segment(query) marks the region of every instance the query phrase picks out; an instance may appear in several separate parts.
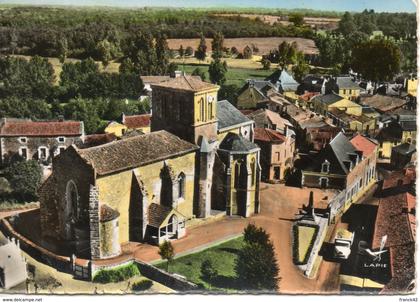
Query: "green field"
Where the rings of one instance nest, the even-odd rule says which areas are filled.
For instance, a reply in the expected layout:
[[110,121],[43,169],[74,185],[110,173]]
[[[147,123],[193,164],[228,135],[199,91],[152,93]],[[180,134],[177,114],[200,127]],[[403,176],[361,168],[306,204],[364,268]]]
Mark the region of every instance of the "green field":
[[[191,282],[201,285],[206,289],[216,291],[234,292],[239,290],[234,269],[235,261],[237,254],[243,243],[243,236],[226,242],[197,253],[191,254],[176,259],[170,264],[169,271],[172,273],[176,273],[184,276]],[[202,262],[208,259],[211,260],[218,273],[217,277],[213,281],[203,280],[200,271]],[[166,269],[166,261],[155,265],[159,268]]]
[[[236,85],[240,87],[243,86],[247,79],[263,79],[270,75],[274,70],[253,69],[235,68],[228,68],[228,71],[226,75],[227,80],[225,84],[228,85],[232,84]],[[177,69],[185,71],[187,74],[191,74],[193,70],[197,68],[197,67],[206,72],[206,80],[209,81],[208,66],[206,65],[183,65],[179,64]]]

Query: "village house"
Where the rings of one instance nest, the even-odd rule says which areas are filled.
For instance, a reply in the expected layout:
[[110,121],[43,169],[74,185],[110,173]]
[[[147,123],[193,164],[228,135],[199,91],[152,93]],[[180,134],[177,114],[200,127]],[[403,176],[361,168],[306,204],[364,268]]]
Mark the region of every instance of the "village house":
[[375,138],[379,141],[379,157],[385,159],[390,159],[392,150],[392,148],[399,145],[403,143],[414,144],[416,143],[416,131],[417,127],[416,122],[412,121],[401,124],[394,120],[395,121],[390,122],[388,126],[381,129]]
[[301,122],[300,127],[297,132],[298,146],[300,150],[304,150],[309,151],[309,150],[318,151],[322,150],[338,133],[342,131],[339,127],[333,126],[327,123],[322,119],[315,117]]
[[373,108],[382,114],[392,111],[399,108],[404,108],[407,104],[407,100],[395,97],[388,96],[377,94],[376,94],[372,96],[361,97],[360,101],[360,105],[365,106],[367,106]]
[[338,127],[354,131],[361,133],[368,133],[371,131],[376,129],[376,117],[370,117],[364,114],[357,115],[346,113],[348,111],[334,107],[327,112],[327,116],[332,120],[334,125]]
[[260,109],[248,114],[247,117],[251,119],[255,122],[255,128],[267,128],[275,130],[279,132],[284,135],[293,134],[295,133],[292,130],[292,125],[287,119],[283,118],[277,113],[267,109]]
[[4,164],[15,156],[19,156],[24,159],[28,160],[32,159],[38,161],[42,164],[49,165],[53,157],[63,152],[66,148],[74,143],[81,143],[84,139],[84,129],[83,122],[79,121],[34,121],[27,119],[18,119],[4,118],[0,120],[0,147],[1,163]]
[[151,133],[130,137],[94,147],[82,149],[72,146],[54,160],[52,175],[46,180],[40,189],[41,227],[43,237],[62,241],[71,253],[92,259],[110,258],[120,254],[122,245],[130,241],[141,242],[145,241],[159,244],[165,240],[178,239],[186,234],[186,222],[195,218],[205,218],[216,214],[237,215],[248,217],[259,212],[260,149],[253,141],[253,122],[227,101],[217,102],[218,87],[192,77],[182,76],[152,86],[153,96],[153,113],[151,121]]
[[261,157],[260,161],[261,167],[261,176],[263,180],[270,182],[276,182],[283,181],[288,174],[292,172],[294,159],[295,147],[295,140],[293,136],[283,134],[275,130],[267,128],[255,128],[254,141],[261,149]]
[[298,100],[296,105],[304,109],[314,110],[313,109],[312,98],[320,94],[319,92],[306,92],[303,94],[298,96]]
[[363,194],[367,189],[371,187],[376,180],[377,143],[368,138],[358,134],[350,140],[342,133],[339,132],[331,142],[313,158],[313,162],[309,167],[302,171],[302,186],[329,189],[337,189],[346,191],[346,207],[349,207],[351,203]]
[[348,99],[349,100],[355,100],[359,97],[361,89],[361,88],[354,80],[351,76],[338,76],[335,80],[336,83],[338,87],[338,94],[344,98]]
[[287,99],[293,102],[297,102],[298,96],[296,93],[299,83],[284,69],[278,69],[264,80],[269,81],[273,84],[274,84],[278,92],[284,96]]
[[332,94],[320,95],[316,96],[311,99],[313,106],[313,110],[317,113],[322,115],[327,116],[331,109],[335,108],[344,111],[348,114],[358,116],[362,115],[362,106],[343,97],[334,93],[330,93]]
[[269,102],[268,93],[271,92],[277,92],[277,88],[270,81],[262,80],[255,80],[247,80],[247,82],[240,90],[237,97],[236,102],[236,107],[239,109],[250,109],[265,108]]
[[391,153],[391,165],[396,169],[401,169],[410,164],[415,164],[416,162],[416,145],[414,144],[403,143],[403,144],[393,147]]
[[120,121],[111,121],[108,125],[104,130],[104,132],[109,134],[113,134],[119,138],[123,136],[128,132],[135,130],[137,130],[144,134],[150,132],[150,126],[151,114],[131,115],[126,115],[123,113]]

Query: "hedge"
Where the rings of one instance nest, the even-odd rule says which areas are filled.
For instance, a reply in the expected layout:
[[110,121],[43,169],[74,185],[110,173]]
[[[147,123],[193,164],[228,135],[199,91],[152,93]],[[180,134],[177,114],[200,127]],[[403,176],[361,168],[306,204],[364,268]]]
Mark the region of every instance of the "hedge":
[[[318,225],[304,223],[300,223],[298,224],[294,224],[293,227],[293,257],[293,261],[295,265],[305,265],[308,261],[314,244],[318,234],[319,229]],[[303,261],[301,263],[299,260],[299,253],[298,232],[298,227],[300,226],[304,226],[311,227],[315,228],[315,232],[312,238],[308,248],[307,252]]]
[[147,280],[142,280],[134,283],[132,286],[132,290],[135,291],[144,291],[150,289],[152,287],[153,283],[151,280],[145,279]]
[[105,269],[101,270],[97,273],[95,275],[93,279],[93,282],[102,283],[118,282],[126,280],[134,276],[139,275],[140,275],[140,272],[136,264],[132,263],[113,269]]

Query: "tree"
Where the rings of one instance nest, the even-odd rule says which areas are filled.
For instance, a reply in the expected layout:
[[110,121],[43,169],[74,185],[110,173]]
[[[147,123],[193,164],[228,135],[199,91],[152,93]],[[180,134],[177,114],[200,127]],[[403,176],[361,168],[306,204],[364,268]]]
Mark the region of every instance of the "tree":
[[268,58],[264,56],[261,61],[261,63],[263,67],[264,70],[269,70],[271,65],[270,59],[269,61]]
[[345,37],[354,32],[357,30],[357,27],[354,21],[352,14],[346,11],[339,22],[337,31],[344,35]]
[[222,33],[220,32],[216,32],[214,35],[211,45],[212,45],[212,58],[216,60],[217,59],[219,59],[223,57],[223,51],[224,47],[223,45],[224,41],[224,37]]
[[193,48],[190,46],[188,46],[185,51],[185,56],[192,56],[194,52]]
[[299,82],[301,82],[305,76],[305,75],[309,73],[310,69],[310,68],[309,64],[305,61],[304,56],[305,55],[301,52],[300,51],[297,55],[297,64],[292,67],[293,75],[294,73],[294,78]]
[[175,254],[174,253],[174,249],[170,241],[166,241],[166,240],[161,244],[159,246],[159,252],[158,252],[162,259],[167,261],[167,266],[166,270],[169,271],[169,265],[170,263],[173,259]]
[[294,14],[289,17],[289,21],[293,23],[295,27],[296,26],[299,27],[303,25],[304,23],[304,18],[302,14]]
[[390,80],[399,72],[401,56],[400,50],[394,43],[389,40],[381,39],[373,39],[355,46],[352,50],[352,58],[351,67],[354,71],[359,73],[366,79],[377,83],[381,81],[386,81]]
[[278,289],[278,279],[279,270],[277,260],[274,251],[274,247],[269,237],[265,230],[249,224],[244,231],[244,247],[238,252],[238,257],[235,262],[235,271],[241,284],[245,289],[264,291],[274,291]]
[[112,46],[110,42],[108,40],[104,39],[98,43],[96,48],[98,53],[98,57],[99,59],[102,63],[105,69],[108,65],[109,65],[109,63],[112,59],[112,53],[111,55],[112,50]]
[[199,45],[196,51],[195,52],[195,56],[198,60],[203,61],[204,61],[206,57],[206,53],[207,49],[205,37],[202,35],[201,34]]
[[227,100],[234,105],[236,104],[234,103],[237,99],[238,94],[240,89],[241,88],[234,84],[225,85],[227,84],[221,86],[219,91],[218,92],[218,99],[219,101],[223,100]]
[[178,52],[180,57],[182,57],[180,58],[184,57],[185,53],[185,51],[183,47],[183,45],[180,45]]
[[158,74],[162,75],[169,74],[170,74],[170,66],[169,61],[170,55],[170,51],[168,46],[167,39],[165,35],[159,35],[156,42],[156,57],[158,65],[157,75]]
[[58,41],[58,56],[61,64],[62,62],[62,65],[65,61],[68,55],[68,42],[66,38],[65,37],[61,37]]
[[192,75],[195,76],[200,76],[201,80],[204,81],[206,80],[206,72],[198,67],[196,68],[192,71]]
[[35,201],[37,198],[37,191],[41,183],[42,172],[41,168],[37,162],[33,160],[20,160],[13,163],[5,169],[5,176],[8,180],[13,189],[13,193],[18,200],[25,201]]
[[243,51],[243,59],[252,59],[253,55],[253,53],[252,48],[247,45],[247,47],[246,45]]
[[218,273],[217,269],[214,268],[213,264],[210,259],[207,259],[202,262],[200,270],[202,278],[205,280],[210,281],[214,280],[218,275]]
[[214,84],[222,85],[226,82],[226,78],[227,66],[226,61],[221,62],[221,61],[222,60],[218,59],[211,62],[209,68],[208,73],[209,71],[210,81]]

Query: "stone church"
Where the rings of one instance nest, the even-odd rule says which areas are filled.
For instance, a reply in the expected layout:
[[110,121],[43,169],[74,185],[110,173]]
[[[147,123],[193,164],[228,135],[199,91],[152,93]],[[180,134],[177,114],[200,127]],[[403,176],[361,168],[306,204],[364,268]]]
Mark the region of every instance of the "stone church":
[[259,212],[260,167],[259,163],[260,149],[253,143],[254,123],[227,101],[217,101],[217,86],[183,74],[152,86],[152,106],[151,133],[132,137],[85,149],[80,149],[73,145],[53,159],[53,172],[40,188],[41,222],[42,235],[46,240],[53,239],[68,247],[69,253],[92,259],[107,259],[121,254],[121,245],[128,242],[149,242],[157,244],[182,237],[186,234],[186,227],[191,219],[205,218],[215,214],[238,215],[246,217]]

